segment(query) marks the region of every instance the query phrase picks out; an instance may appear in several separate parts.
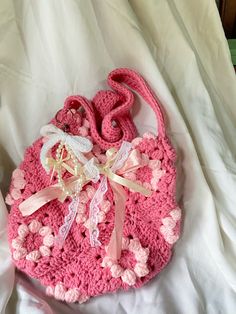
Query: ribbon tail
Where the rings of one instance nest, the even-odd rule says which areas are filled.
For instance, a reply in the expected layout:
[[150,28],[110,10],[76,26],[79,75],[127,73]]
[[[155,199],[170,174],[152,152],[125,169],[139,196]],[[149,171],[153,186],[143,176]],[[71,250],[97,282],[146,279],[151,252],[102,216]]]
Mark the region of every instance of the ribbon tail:
[[79,197],[72,199],[71,203],[69,205],[68,210],[68,214],[65,216],[63,225],[59,228],[59,230],[58,234],[55,238],[55,244],[59,247],[57,248],[62,248],[67,237],[71,229],[71,228],[76,216],[78,206],[79,206]]
[[127,195],[123,187],[118,184],[114,182],[110,181],[110,184],[112,188],[114,194],[115,206],[115,218],[114,227],[107,249],[107,255],[114,260],[118,260],[119,259],[121,255],[122,245],[123,229],[125,214],[125,204],[127,199]]
[[90,226],[89,230],[90,234],[90,243],[92,247],[100,246],[101,244],[99,240],[98,241],[99,234],[99,230],[97,224],[98,224],[98,220],[99,206],[103,199],[104,194],[107,192],[107,177],[103,176],[99,185],[98,189],[90,203],[90,207],[89,216]]
[[52,186],[53,187],[48,187],[34,194],[24,201],[19,205],[19,209],[23,216],[27,216],[32,214],[35,212],[44,205],[49,202],[55,199],[60,199],[62,192],[60,187]]

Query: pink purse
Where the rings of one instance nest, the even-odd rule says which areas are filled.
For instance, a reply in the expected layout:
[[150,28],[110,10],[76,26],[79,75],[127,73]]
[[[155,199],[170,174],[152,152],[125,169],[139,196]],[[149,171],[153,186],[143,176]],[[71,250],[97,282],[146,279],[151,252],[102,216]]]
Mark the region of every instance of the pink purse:
[[[18,168],[14,170],[9,193],[5,202],[11,206],[8,229],[9,241],[13,259],[17,267],[30,276],[40,281],[46,288],[46,293],[61,301],[82,303],[91,297],[124,289],[141,287],[162,270],[170,260],[173,245],[178,239],[180,230],[181,212],[175,200],[176,178],[176,170],[174,164],[176,155],[166,135],[163,117],[159,103],[148,85],[140,75],[130,69],[122,68],[111,72],[108,77],[108,84],[113,90],[98,91],[92,101],[80,96],[71,96],[66,99],[64,106],[51,121],[49,125],[42,127],[41,137],[26,149],[24,159]],[[158,121],[158,136],[146,132],[142,137],[136,137],[136,130],[129,112],[134,103],[134,96],[128,87],[138,92],[152,108]]]

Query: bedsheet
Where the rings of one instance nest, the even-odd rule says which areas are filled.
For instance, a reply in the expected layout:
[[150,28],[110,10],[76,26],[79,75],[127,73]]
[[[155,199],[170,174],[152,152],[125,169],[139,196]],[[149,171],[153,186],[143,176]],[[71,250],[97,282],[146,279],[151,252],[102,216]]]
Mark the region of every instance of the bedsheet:
[[[141,289],[97,297],[82,305],[67,305],[45,296],[37,282],[14,270],[10,257],[6,234],[7,211],[1,195],[0,200],[0,312],[9,314],[20,313],[73,313],[164,314],[235,313],[236,305],[236,166],[235,162],[236,150],[236,82],[227,44],[214,0],[129,0],[43,0],[39,1],[21,0],[1,0],[0,5],[0,181],[3,197],[6,192],[11,172],[22,160],[24,149],[39,135],[39,130],[63,104],[64,97],[73,94],[81,94],[91,98],[97,90],[106,87],[105,79],[109,71],[117,67],[130,67],[140,72],[148,81],[162,102],[168,126],[168,133],[179,153],[178,170],[178,198],[184,213],[182,235],[175,248],[172,260],[163,272]],[[143,101],[139,101],[133,112],[138,131],[156,131],[154,116]]]

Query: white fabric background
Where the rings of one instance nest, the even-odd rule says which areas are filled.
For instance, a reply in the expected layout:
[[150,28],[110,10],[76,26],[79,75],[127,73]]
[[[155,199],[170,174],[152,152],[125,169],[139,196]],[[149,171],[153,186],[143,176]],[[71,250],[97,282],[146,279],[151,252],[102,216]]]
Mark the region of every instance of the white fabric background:
[[[126,66],[136,69],[146,78],[163,103],[168,123],[168,132],[178,149],[180,163],[178,188],[181,205],[184,211],[183,233],[175,249],[172,261],[162,273],[143,288],[96,298],[83,305],[67,305],[45,297],[36,282],[17,272],[15,287],[13,291],[14,270],[10,260],[6,236],[7,211],[1,198],[0,226],[0,313],[104,313],[186,314],[205,313],[235,313],[236,305],[236,211],[236,143],[235,139],[236,111],[236,81],[227,45],[214,1],[196,0],[87,0],[42,0],[38,1],[22,0],[1,0],[0,5],[0,88],[1,94],[0,117],[0,178],[2,191],[5,195],[12,169],[22,160],[24,149],[38,136],[40,127],[48,121],[62,105],[65,97],[72,94],[81,94],[91,98],[98,89],[106,87],[105,80],[109,71],[117,67]],[[142,101],[140,106],[134,110],[135,121],[141,134],[144,130],[155,130],[154,115]]]

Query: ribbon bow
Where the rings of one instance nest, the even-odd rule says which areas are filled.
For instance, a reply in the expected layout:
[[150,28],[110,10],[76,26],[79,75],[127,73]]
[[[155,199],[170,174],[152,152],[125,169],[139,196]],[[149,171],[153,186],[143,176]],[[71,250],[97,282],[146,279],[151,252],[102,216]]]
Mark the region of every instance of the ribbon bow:
[[41,150],[40,157],[41,162],[43,166],[47,173],[49,172],[50,168],[47,162],[47,155],[49,151],[53,146],[59,142],[61,142],[65,145],[67,145],[69,149],[71,149],[80,162],[84,164],[88,161],[86,157],[82,153],[87,153],[91,151],[93,146],[92,142],[88,139],[84,137],[71,135],[62,131],[62,130],[51,124],[48,125],[44,126],[40,129],[40,134],[48,138],[48,141],[44,143],[44,144]]
[[[102,177],[99,186],[90,204],[89,219],[90,217],[90,242],[92,246],[97,246],[101,245],[98,239],[99,235],[98,224],[98,218],[99,206],[108,188],[108,180],[113,191],[115,203],[115,217],[114,228],[107,249],[107,255],[116,260],[120,257],[122,240],[123,228],[125,212],[125,204],[127,196],[123,186],[147,196],[151,195],[151,191],[138,184],[123,177],[121,175],[134,170],[142,166],[142,160],[140,154],[136,149],[131,151],[131,144],[127,142],[123,142],[118,152],[113,147],[106,152],[107,158],[105,165],[95,164],[94,159],[90,159],[86,164],[80,167],[79,175],[76,175],[70,167],[66,168],[74,175],[63,183],[71,192],[78,190],[78,183],[80,187],[79,190],[91,180],[97,183],[101,173]],[[59,184],[55,184],[40,191],[30,197],[20,204],[19,208],[23,216],[28,216],[36,211],[45,204],[52,200],[57,199],[63,202],[66,196]],[[59,237],[64,241],[69,231],[76,213],[79,201],[73,198],[72,205],[69,209],[70,214],[66,216],[64,225],[59,229],[64,231]],[[53,164],[52,159],[50,164]]]

